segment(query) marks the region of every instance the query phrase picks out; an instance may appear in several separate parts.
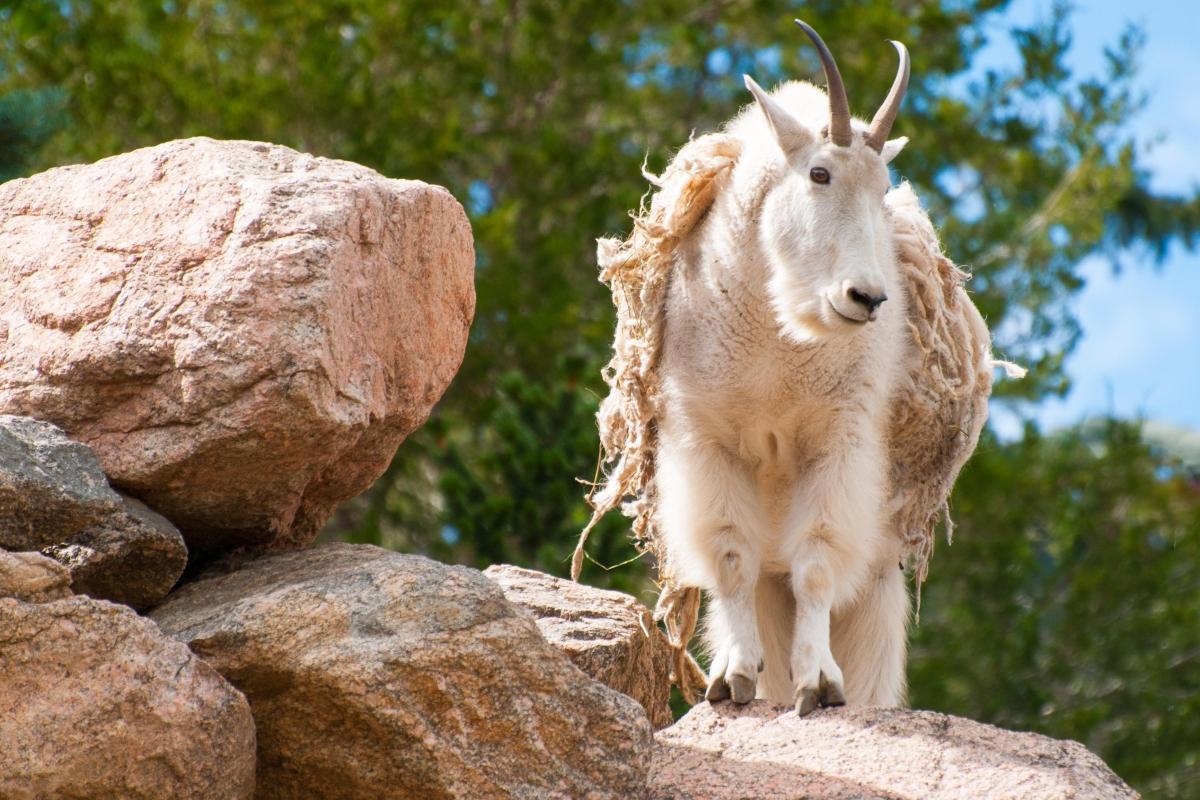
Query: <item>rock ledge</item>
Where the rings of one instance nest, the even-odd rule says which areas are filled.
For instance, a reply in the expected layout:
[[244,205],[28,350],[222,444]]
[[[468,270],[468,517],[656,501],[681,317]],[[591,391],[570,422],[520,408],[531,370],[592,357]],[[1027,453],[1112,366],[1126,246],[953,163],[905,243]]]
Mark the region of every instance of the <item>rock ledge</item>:
[[753,798],[833,800],[864,798],[883,800],[958,800],[962,798],[994,798],[1008,800],[1126,800],[1139,796],[1083,745],[1030,733],[1014,732],[937,712],[875,707],[824,710],[800,720],[788,707],[757,701],[740,708],[728,702],[698,705],[674,726],[657,734],[652,776],[654,800],[749,800]]

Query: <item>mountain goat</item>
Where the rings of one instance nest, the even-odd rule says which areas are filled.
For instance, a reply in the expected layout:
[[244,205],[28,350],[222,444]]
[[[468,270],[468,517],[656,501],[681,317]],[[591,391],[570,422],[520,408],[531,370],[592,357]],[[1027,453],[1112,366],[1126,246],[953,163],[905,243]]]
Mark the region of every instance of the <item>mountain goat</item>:
[[[706,698],[746,703],[756,696],[794,704],[801,716],[822,705],[903,703],[909,599],[900,565],[908,559],[919,583],[925,577],[935,523],[986,419],[992,365],[988,329],[961,286],[967,277],[943,256],[932,226],[907,183],[891,188],[887,166],[908,140],[887,140],[907,86],[910,57],[897,41],[900,64],[892,89],[869,125],[852,119],[843,83],[829,49],[813,29],[797,20],[819,52],[829,91],[792,81],[768,94],[746,75],[753,102],[722,130],[690,141],[654,181],[660,187],[626,241],[600,240],[599,259],[619,312],[614,357],[604,375],[611,388],[598,416],[607,463],[606,482],[592,492],[593,520],[624,501],[640,543],[656,555],[663,588],[658,611],[677,650],[674,677],[688,695],[690,685],[707,683]],[[706,634],[712,658],[707,681],[685,650],[695,626],[701,588],[710,594]],[[572,567],[578,576],[586,529]]]

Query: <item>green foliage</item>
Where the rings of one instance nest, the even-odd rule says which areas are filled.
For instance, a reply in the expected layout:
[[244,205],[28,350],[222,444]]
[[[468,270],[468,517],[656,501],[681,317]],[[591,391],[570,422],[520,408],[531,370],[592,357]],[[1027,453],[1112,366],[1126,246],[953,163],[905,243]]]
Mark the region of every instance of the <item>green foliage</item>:
[[51,137],[65,125],[64,98],[62,91],[50,88],[35,90],[12,90],[0,97],[0,182],[23,176],[33,165],[40,151]]
[[986,437],[957,484],[954,511],[959,526],[953,546],[940,548],[924,591],[920,623],[915,630],[910,668],[911,702],[1010,727],[1078,740],[1105,757],[1114,770],[1148,796],[1188,798],[1200,779],[1200,516],[1200,482],[1167,456],[1145,445],[1135,424],[1106,421],[1095,430],[1072,430],[1046,439],[1030,428],[1023,441],[1005,445]]
[[[627,228],[624,215],[645,188],[639,169],[644,153],[656,167],[695,130],[713,129],[746,101],[737,74],[751,71],[763,82],[820,75],[815,56],[789,21],[796,11],[780,2],[618,4],[570,2],[451,4],[357,0],[335,2],[227,0],[28,0],[0,13],[0,88],[60,86],[69,94],[72,128],[57,138],[51,159],[94,158],[169,138],[193,135],[264,139],[373,166],[384,173],[439,182],[470,202],[479,255],[479,304],[472,348],[449,403],[476,420],[475,405],[505,370],[517,369],[534,382],[553,384],[564,331],[597,363],[611,334],[611,305],[595,279],[592,239]],[[803,13],[834,46],[855,107],[868,116],[886,92],[895,68],[886,37],[903,39],[913,52],[913,80],[896,132],[914,139],[897,167],[914,183],[942,227],[948,250],[976,272],[974,289],[1006,355],[1033,367],[1031,379],[1000,388],[1030,399],[1065,390],[1061,359],[1078,334],[1064,300],[1081,285],[1075,269],[1083,257],[1105,246],[1147,240],[1155,248],[1196,224],[1190,198],[1160,198],[1149,190],[1124,124],[1142,102],[1131,80],[1141,37],[1132,30],[1115,45],[1106,75],[1077,78],[1063,65],[1068,43],[1066,6],[1058,6],[1043,25],[1014,32],[1023,63],[969,82],[964,77],[1005,3],[997,0],[904,3],[862,1],[806,3]]]
[[[393,472],[348,515],[371,533],[366,538],[396,549],[422,552],[444,561],[475,564],[514,563],[562,576],[569,575],[570,545],[590,517],[581,500],[585,479],[593,479],[598,457],[594,419],[599,399],[577,382],[584,362],[578,359],[563,364],[564,383],[551,389],[528,381],[520,372],[501,375],[495,392],[480,403],[480,425],[448,425],[444,414],[429,423],[429,435],[414,443],[423,451],[392,463]],[[637,556],[621,518],[613,514],[598,525],[589,541],[590,583],[634,593],[653,605],[654,593],[648,591],[644,570],[631,567]],[[410,490],[425,483],[413,470],[429,470],[437,484],[438,508],[430,508],[427,495]]]
[[[268,140],[446,186],[468,206],[476,239],[478,307],[465,366],[438,410],[369,493],[341,510],[327,534],[477,564],[508,560],[562,574],[585,513],[579,480],[593,478],[597,448],[593,419],[612,332],[612,304],[596,277],[593,240],[628,230],[627,214],[647,187],[639,167],[658,168],[693,132],[714,129],[746,101],[739,73],[750,72],[762,83],[820,76],[815,55],[789,20],[800,13],[832,43],[855,107],[868,118],[889,87],[896,66],[885,38],[903,39],[913,52],[913,81],[894,133],[913,139],[895,166],[917,189],[939,226],[949,254],[975,273],[971,287],[996,336],[998,353],[1031,367],[1030,378],[997,385],[1009,402],[1030,402],[1067,390],[1062,362],[1080,334],[1067,302],[1082,285],[1078,267],[1086,257],[1133,246],[1161,259],[1172,241],[1196,244],[1200,198],[1156,195],[1127,124],[1143,103],[1135,72],[1143,37],[1132,28],[1113,44],[1104,75],[1075,76],[1066,65],[1070,19],[1062,3],[1034,27],[1004,31],[1005,0],[815,0],[801,6],[773,1],[616,3],[536,0],[463,4],[384,0],[26,0],[0,7],[0,125],[23,143],[10,171],[98,157],[191,134]],[[987,438],[955,494],[960,542],[936,557],[911,663],[916,703],[1084,740],[1147,793],[1183,798],[1196,779],[1195,740],[1198,496],[1120,425],[1113,425],[1097,441],[1076,435],[1003,444]],[[5,116],[7,98],[50,97],[62,91],[68,125],[49,140],[36,114]],[[622,520],[613,517],[594,534],[590,554],[608,566],[632,557]],[[638,560],[610,572],[588,564],[585,578],[649,595],[649,566]],[[972,64],[993,36],[1012,36],[1019,63],[980,72]]]

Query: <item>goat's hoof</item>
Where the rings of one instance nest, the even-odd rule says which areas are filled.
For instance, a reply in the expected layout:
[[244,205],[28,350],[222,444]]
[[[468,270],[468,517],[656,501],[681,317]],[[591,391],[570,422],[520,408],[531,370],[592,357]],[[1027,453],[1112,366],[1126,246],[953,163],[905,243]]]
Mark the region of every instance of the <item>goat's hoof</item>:
[[731,693],[731,697],[734,703],[743,704],[748,703],[754,699],[756,691],[756,683],[754,679],[743,675],[739,675],[735,674],[728,677],[728,685]]
[[796,692],[796,710],[799,717],[807,716],[819,707],[826,708],[844,706],[846,702],[844,691],[840,683],[829,679],[823,671],[819,675],[818,686],[807,686],[799,687]]
[[804,717],[816,710],[819,704],[819,691],[817,688],[808,687],[797,690],[796,709],[797,713],[800,717]]
[[756,665],[761,672],[762,656],[751,656],[734,647],[715,653],[710,671],[709,684],[704,696],[710,703],[729,699],[738,704],[747,704],[755,698],[757,678]]
[[723,676],[716,676],[710,681],[705,693],[705,698],[708,702],[712,703],[727,699],[731,697],[730,688]]
[[819,686],[820,699],[822,707],[834,707],[846,705],[846,701],[842,687],[839,684],[829,680],[826,676],[824,672],[820,673]]

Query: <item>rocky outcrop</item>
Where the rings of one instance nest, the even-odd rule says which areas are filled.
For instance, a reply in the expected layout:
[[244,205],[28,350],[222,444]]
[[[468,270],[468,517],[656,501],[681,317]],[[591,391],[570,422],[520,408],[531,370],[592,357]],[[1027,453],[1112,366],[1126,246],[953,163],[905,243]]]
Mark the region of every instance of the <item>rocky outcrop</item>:
[[[121,507],[120,497],[111,489],[95,455],[88,447],[68,438],[64,432],[53,425],[30,418],[0,414],[0,548],[16,551],[31,551],[67,539],[83,529],[104,519]],[[0,336],[0,383],[8,371]],[[0,292],[0,306],[7,299]]]
[[72,591],[76,593],[125,604],[140,610],[159,602],[174,587],[187,563],[187,550],[180,532],[166,519],[135,499],[123,497],[123,508],[100,523],[86,528],[67,542],[44,548],[43,552],[69,568]]
[[670,707],[670,646],[665,636],[656,626],[648,609],[631,596],[619,592],[603,590],[511,565],[493,565],[483,573],[498,583],[509,601],[531,613],[544,637],[568,656],[573,663],[594,679],[637,700],[644,708],[656,730],[673,723]]
[[181,644],[162,636],[153,623],[120,606],[81,596],[38,605],[0,598],[0,796],[9,800],[39,800],[46,798],[149,800],[177,799],[236,800],[253,795],[255,749],[253,723],[245,698]]
[[[0,187],[0,411],[46,419],[93,448],[113,485],[143,500],[181,528],[191,550],[211,552],[243,545],[288,546],[310,543],[339,501],[362,492],[386,467],[400,442],[424,421],[460,365],[474,308],[472,237],[467,219],[459,203],[443,189],[412,181],[390,180],[356,164],[317,158],[274,145],[189,138],[87,164],[63,167]],[[76,531],[98,520],[80,520]]]
[[[337,503],[362,491],[386,468],[400,442],[423,422],[459,367],[474,309],[472,241],[463,208],[442,189],[266,144],[190,139],[0,185],[0,794],[5,800],[387,798],[931,798],[1129,798],[1137,795],[1082,746],[923,711],[871,708],[822,710],[802,720],[784,706],[702,704],[671,725],[668,644],[644,607],[631,598],[506,565],[479,572],[365,546],[338,545],[278,553],[310,543]],[[204,558],[239,549],[163,599],[184,569],[190,547]],[[152,611],[153,622],[96,597]]]
[[71,596],[69,572],[63,565],[39,553],[29,552],[12,553],[0,549],[0,598],[14,598],[31,603],[46,602]]
[[246,694],[254,710],[259,742],[258,798],[403,798],[494,797],[632,798],[643,795],[652,742],[650,725],[638,703],[588,678],[542,638],[534,622],[506,601],[498,586],[478,572],[367,546],[330,545],[304,551],[276,553],[215,567],[175,592],[151,614],[162,629],[184,642]]
[[756,701],[745,707],[726,702],[697,705],[673,727],[658,733],[652,772],[652,798],[664,800],[733,800],[808,798],[815,800],[866,798],[885,800],[958,800],[962,798],[994,798],[1008,800],[1053,800],[1060,799],[1127,800],[1138,796],[1099,759],[1080,744],[1029,733],[1020,733],[934,712],[889,708],[848,708],[820,711],[801,719],[788,707]]

